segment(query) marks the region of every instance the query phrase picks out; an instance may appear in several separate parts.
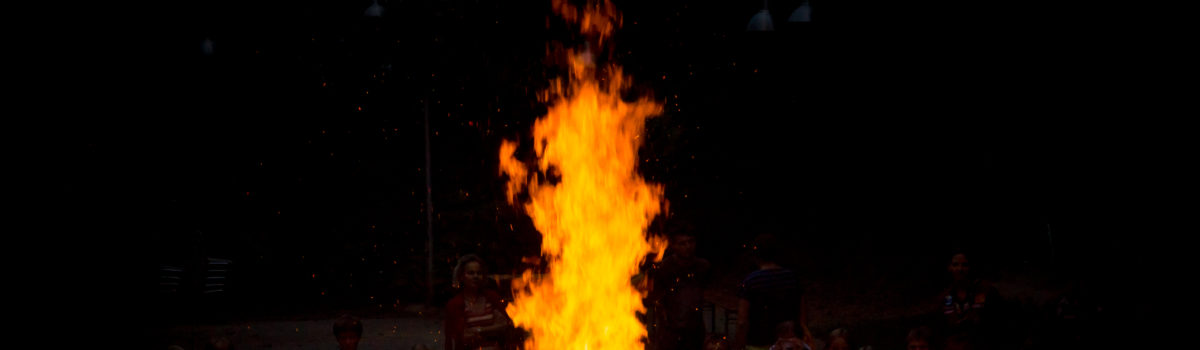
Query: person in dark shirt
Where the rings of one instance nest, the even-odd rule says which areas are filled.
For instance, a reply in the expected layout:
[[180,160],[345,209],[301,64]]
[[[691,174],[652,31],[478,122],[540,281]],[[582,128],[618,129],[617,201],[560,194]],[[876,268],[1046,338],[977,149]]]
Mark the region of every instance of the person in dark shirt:
[[995,335],[996,312],[1001,308],[998,304],[1001,302],[999,293],[989,282],[976,278],[971,270],[971,266],[966,254],[960,252],[952,256],[947,269],[952,279],[950,285],[941,293],[940,300],[945,321],[946,335],[944,348],[950,350],[987,348],[997,342]]
[[702,309],[704,302],[704,289],[709,273],[710,265],[707,260],[696,256],[696,239],[689,226],[671,232],[669,251],[672,253],[662,260],[654,274],[654,288],[649,298],[654,304],[656,333],[654,337],[654,349],[669,350],[679,349],[698,350],[702,348],[705,338]]
[[749,274],[740,285],[737,294],[739,301],[734,349],[766,350],[777,341],[776,328],[787,321],[799,325],[803,332],[805,343],[812,344],[812,338],[807,329],[803,313],[803,299],[801,287],[798,279],[792,271],[776,264],[783,250],[775,238],[769,235],[762,235],[756,238],[751,248],[755,262],[760,268]]

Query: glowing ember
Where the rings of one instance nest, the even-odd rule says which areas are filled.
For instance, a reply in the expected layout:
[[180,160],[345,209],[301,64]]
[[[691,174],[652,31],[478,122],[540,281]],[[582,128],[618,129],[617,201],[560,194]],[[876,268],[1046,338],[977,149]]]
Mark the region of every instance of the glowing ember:
[[[662,111],[662,106],[646,98],[633,102],[622,101],[619,93],[628,84],[616,65],[598,71],[587,53],[568,52],[571,70],[568,81],[557,81],[544,97],[550,105],[547,115],[537,121],[534,127],[534,142],[539,171],[548,176],[540,180],[513,156],[518,144],[506,141],[501,146],[501,171],[509,176],[508,199],[512,204],[518,191],[527,190],[530,198],[524,207],[543,237],[542,250],[548,264],[548,273],[538,276],[527,270],[514,284],[515,299],[506,310],[516,325],[531,331],[532,335],[525,345],[525,349],[627,349],[644,348],[645,329],[635,314],[644,311],[641,293],[632,286],[631,280],[648,253],[657,252],[660,256],[667,242],[659,237],[646,238],[646,230],[652,219],[661,211],[662,186],[648,183],[637,174],[638,149],[645,119]],[[555,10],[571,23],[580,23],[583,31],[601,42],[620,24],[619,16],[611,4],[593,5],[581,12],[564,1],[554,1]]]

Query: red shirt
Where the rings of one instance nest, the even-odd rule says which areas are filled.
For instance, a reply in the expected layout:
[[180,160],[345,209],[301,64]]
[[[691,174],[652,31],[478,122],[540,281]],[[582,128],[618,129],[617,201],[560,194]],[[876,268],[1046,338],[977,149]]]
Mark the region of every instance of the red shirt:
[[498,294],[490,290],[483,290],[484,301],[482,305],[468,305],[461,293],[457,295],[448,302],[446,308],[446,318],[443,333],[445,335],[446,349],[451,350],[478,349],[482,347],[498,347],[498,339],[485,339],[481,342],[473,342],[469,345],[464,337],[464,331],[469,328],[490,326],[496,323],[494,311],[505,312],[505,306]]

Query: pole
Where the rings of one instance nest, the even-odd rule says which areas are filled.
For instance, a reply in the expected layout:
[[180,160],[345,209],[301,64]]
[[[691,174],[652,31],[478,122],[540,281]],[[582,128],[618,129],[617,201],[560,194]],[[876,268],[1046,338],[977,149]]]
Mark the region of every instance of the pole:
[[433,209],[432,192],[431,175],[432,171],[431,166],[431,154],[429,106],[429,100],[427,97],[424,101],[425,141],[425,153],[426,197],[427,229],[427,242],[426,246],[427,256],[427,286],[426,305],[432,305],[434,292],[433,281]]

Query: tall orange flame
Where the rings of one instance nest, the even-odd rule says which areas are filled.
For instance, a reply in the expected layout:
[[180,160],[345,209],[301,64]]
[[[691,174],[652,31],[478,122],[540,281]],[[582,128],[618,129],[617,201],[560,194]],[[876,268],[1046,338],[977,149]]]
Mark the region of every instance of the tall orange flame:
[[[546,95],[551,105],[547,114],[534,124],[534,142],[539,172],[558,177],[557,183],[539,179],[514,157],[516,142],[503,141],[500,154],[501,171],[509,176],[508,199],[513,204],[520,189],[527,190],[530,198],[523,206],[543,238],[542,252],[548,263],[548,273],[538,276],[527,270],[514,284],[514,301],[506,310],[516,325],[529,330],[532,334],[525,344],[525,349],[627,349],[644,348],[645,328],[635,314],[645,311],[641,299],[643,295],[630,282],[648,253],[662,253],[666,246],[665,238],[646,236],[648,225],[661,209],[662,186],[648,183],[637,173],[638,151],[646,118],[662,112],[662,106],[645,97],[633,102],[622,101],[619,94],[628,84],[618,66],[603,70],[605,79],[596,79],[599,70],[584,55],[569,51],[571,71],[567,81],[557,81]],[[611,4],[590,6],[581,14],[564,1],[554,0],[555,9],[571,23],[580,22],[584,33],[607,37],[619,23],[619,17]]]

